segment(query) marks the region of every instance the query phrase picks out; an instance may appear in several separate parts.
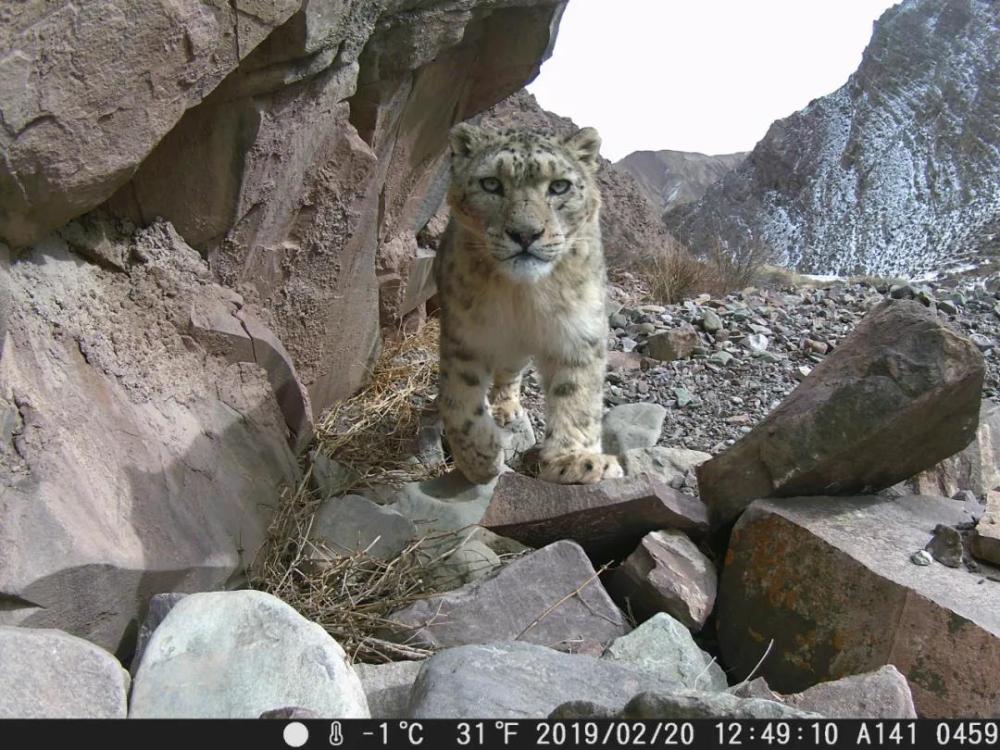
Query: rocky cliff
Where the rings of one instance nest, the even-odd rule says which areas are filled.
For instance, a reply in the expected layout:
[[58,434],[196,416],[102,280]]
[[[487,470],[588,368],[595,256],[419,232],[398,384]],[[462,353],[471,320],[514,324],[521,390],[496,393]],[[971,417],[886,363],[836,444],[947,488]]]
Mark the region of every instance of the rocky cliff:
[[775,122],[741,167],[710,188],[702,200],[667,213],[668,226],[695,250],[711,245],[718,237],[734,252],[754,238],[776,250],[779,261],[803,271],[829,274],[866,273],[914,275],[975,263],[996,254],[997,220],[1000,210],[1000,5],[990,0],[907,0],[885,12],[877,23],[859,68],[842,88],[783,120]]
[[0,332],[6,331],[0,373],[3,438],[0,454],[0,623],[59,627],[127,654],[140,610],[155,591],[212,589],[236,583],[262,540],[282,487],[298,479],[294,453],[309,441],[313,415],[359,388],[380,348],[380,323],[398,323],[417,246],[416,235],[440,203],[439,180],[449,126],[490,107],[531,80],[551,51],[564,0],[299,0],[178,3],[111,0],[102,3],[32,2],[0,8]]
[[668,150],[654,151],[636,151],[615,163],[616,167],[629,173],[637,182],[651,203],[666,211],[696,201],[704,195],[708,188],[738,166],[746,158],[746,153],[714,155]]

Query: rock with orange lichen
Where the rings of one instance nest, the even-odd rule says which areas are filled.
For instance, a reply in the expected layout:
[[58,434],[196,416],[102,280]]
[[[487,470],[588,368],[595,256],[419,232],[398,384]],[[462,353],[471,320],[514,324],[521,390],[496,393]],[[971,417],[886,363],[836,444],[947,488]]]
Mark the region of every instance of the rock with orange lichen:
[[908,496],[892,500],[875,496],[824,497],[755,501],[733,529],[721,581],[717,605],[719,642],[723,662],[733,669],[732,679],[743,679],[767,653],[758,671],[776,691],[795,693],[817,684],[893,664],[907,677],[918,713],[930,717],[997,716],[1000,700],[1000,584],[988,579],[997,572],[984,565],[977,572],[936,564],[923,567],[911,564],[909,555],[925,546],[937,525],[962,523],[962,504],[942,497]]

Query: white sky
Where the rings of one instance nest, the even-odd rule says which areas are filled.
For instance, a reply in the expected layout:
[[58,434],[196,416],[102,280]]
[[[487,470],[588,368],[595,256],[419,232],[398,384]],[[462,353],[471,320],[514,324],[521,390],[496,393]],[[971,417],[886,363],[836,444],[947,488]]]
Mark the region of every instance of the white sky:
[[896,2],[889,0],[571,0],[563,16],[553,56],[543,65],[540,76],[528,87],[544,108],[573,119],[578,125],[597,127],[603,138],[602,154],[615,162],[634,150],[672,149],[717,154],[751,150],[773,121],[803,108],[809,101],[838,89],[858,65],[871,34],[873,21]]

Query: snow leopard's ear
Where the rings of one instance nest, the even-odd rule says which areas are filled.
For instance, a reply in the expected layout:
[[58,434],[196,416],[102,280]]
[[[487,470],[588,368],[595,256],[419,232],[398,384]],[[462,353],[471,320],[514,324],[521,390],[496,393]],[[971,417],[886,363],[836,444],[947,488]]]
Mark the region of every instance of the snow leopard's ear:
[[451,151],[453,158],[468,158],[479,149],[485,138],[485,132],[479,127],[463,122],[452,127],[449,136]]
[[584,127],[573,135],[566,137],[563,141],[564,146],[577,160],[590,169],[595,170],[599,162],[599,154],[601,143],[601,139],[597,130],[591,127]]

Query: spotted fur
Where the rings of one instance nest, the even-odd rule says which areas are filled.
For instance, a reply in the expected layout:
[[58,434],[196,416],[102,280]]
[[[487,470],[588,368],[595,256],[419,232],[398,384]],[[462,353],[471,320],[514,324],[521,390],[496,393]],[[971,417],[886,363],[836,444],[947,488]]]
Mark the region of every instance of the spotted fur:
[[507,424],[519,417],[521,373],[532,359],[541,375],[546,395],[546,433],[539,456],[541,478],[562,483],[588,483],[623,475],[617,457],[603,454],[600,444],[607,329],[604,306],[605,268],[599,230],[600,195],[595,178],[601,139],[591,127],[563,139],[521,130],[499,132],[462,124],[452,130],[452,179],[448,197],[452,217],[434,266],[441,302],[440,409],[457,467],[473,482],[486,483],[499,473],[504,457],[497,423]]

